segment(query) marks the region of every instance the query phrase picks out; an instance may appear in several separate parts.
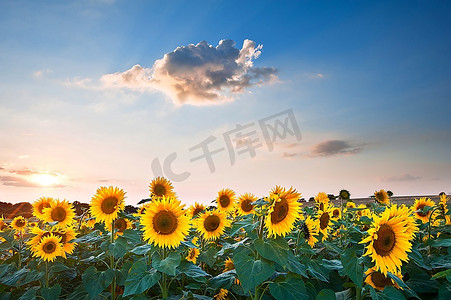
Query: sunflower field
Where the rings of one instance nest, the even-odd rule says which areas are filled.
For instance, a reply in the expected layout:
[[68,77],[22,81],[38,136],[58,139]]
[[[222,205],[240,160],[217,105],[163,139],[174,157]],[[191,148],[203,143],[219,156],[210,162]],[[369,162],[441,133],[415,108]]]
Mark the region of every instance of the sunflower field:
[[126,193],[118,187],[100,187],[91,199],[90,208],[78,216],[69,201],[43,197],[33,203],[33,219],[17,217],[10,221],[0,218],[0,299],[253,299],[451,299],[451,223],[446,194],[442,194],[438,203],[426,198],[416,199],[412,206],[395,204],[384,190],[375,192],[373,203],[357,206],[350,198],[350,193],[343,189],[333,202],[326,193],[318,193],[312,206],[300,202],[301,194],[294,189],[277,186],[260,198],[248,193],[237,195],[230,189],[220,190],[212,206],[196,203],[187,208],[177,196],[171,182],[159,176],[150,183],[150,198],[141,201],[137,213],[127,214],[124,210]]

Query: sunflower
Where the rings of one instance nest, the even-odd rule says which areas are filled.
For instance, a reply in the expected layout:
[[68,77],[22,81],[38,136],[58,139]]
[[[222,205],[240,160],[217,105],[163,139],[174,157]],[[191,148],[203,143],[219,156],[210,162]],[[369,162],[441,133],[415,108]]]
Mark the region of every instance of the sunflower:
[[390,200],[388,195],[386,191],[382,189],[380,191],[376,191],[374,194],[376,201],[381,204],[385,204],[385,205],[389,204]]
[[350,201],[349,200],[346,204],[346,209],[351,209],[356,208],[356,204],[354,202]]
[[368,216],[370,215],[370,211],[365,204],[361,204],[356,208],[360,209],[355,212],[356,214],[359,218],[363,216]]
[[423,212],[423,208],[427,206],[434,207],[436,203],[429,198],[424,197],[419,199],[415,199],[415,203],[413,204],[412,208],[415,214],[415,217],[425,223],[429,222],[429,217],[430,219],[431,215],[432,210],[430,210],[426,213]]
[[[123,218],[119,218],[114,221],[114,229],[116,234],[118,235],[122,235],[125,230],[128,229],[132,228],[132,223],[127,219]],[[109,231],[111,231],[111,228],[108,228]]]
[[69,226],[71,226],[74,221],[75,213],[73,206],[66,200],[62,200],[56,199],[51,202],[49,207],[43,209],[44,215],[43,221],[48,222],[58,222],[57,227],[63,228]]
[[267,216],[265,218],[265,227],[267,228],[269,237],[273,236],[280,235],[284,236],[292,230],[296,221],[301,218],[301,213],[300,215],[301,207],[300,209],[301,204],[296,201],[300,198],[301,194],[291,187],[289,190],[283,190],[272,202],[269,207]]
[[238,214],[242,216],[254,213],[254,207],[251,202],[254,202],[258,200],[258,198],[252,194],[248,193],[245,193],[238,198],[238,204],[237,206]]
[[338,207],[336,207],[332,206],[331,209],[332,212],[330,216],[332,218],[330,219],[336,220],[341,219],[342,214],[341,213],[341,209]]
[[193,245],[198,246],[199,246],[198,242],[199,238],[197,237],[193,237],[192,241],[191,242]]
[[118,212],[124,209],[125,203],[124,199],[125,197],[125,192],[117,187],[109,186],[111,187],[101,187],[97,189],[96,194],[92,198],[90,206],[91,215],[96,218],[96,222],[102,222],[111,227],[113,220],[117,218]]
[[400,217],[404,220],[406,228],[405,227],[405,232],[409,235],[410,239],[413,239],[415,234],[419,231],[418,225],[416,223],[413,210],[405,205],[403,204],[398,207],[395,203],[390,209],[390,213],[389,218]]
[[221,288],[219,292],[219,293],[214,296],[214,300],[224,300],[226,299],[228,294],[228,290],[226,289]]
[[[401,289],[401,287],[392,279],[388,277],[379,271],[378,271],[376,267],[372,267],[365,272],[365,275],[367,275],[365,279],[365,283],[371,286],[376,289],[383,291],[386,286],[393,286],[399,289]],[[402,277],[401,272],[398,271],[394,273],[393,274],[402,280]]]
[[149,186],[150,190],[150,196],[155,198],[157,199],[162,197],[169,198],[175,198],[176,196],[175,192],[172,190],[174,189],[172,183],[167,179],[163,177],[158,177],[154,179],[153,179],[150,184]]
[[206,207],[204,204],[200,204],[196,202],[194,204],[189,207],[187,211],[187,215],[192,219],[193,219],[196,217],[206,209]]
[[223,189],[218,192],[218,195],[216,199],[216,200],[218,207],[221,211],[224,211],[230,213],[234,211],[235,207],[235,200],[236,202],[235,196],[236,196],[234,191],[230,189]]
[[223,233],[225,228],[230,226],[231,221],[227,219],[226,212],[218,209],[214,211],[208,211],[201,214],[194,222],[195,226],[197,230],[202,236],[206,240],[215,240],[220,237]]
[[440,203],[439,201],[441,213],[445,220],[446,225],[451,225],[451,216],[447,214],[448,212],[447,203],[448,199],[447,195],[443,193],[443,194],[440,195]]
[[180,201],[173,197],[169,198],[163,197],[150,203],[145,213],[141,217],[141,222],[144,232],[143,237],[150,243],[161,248],[174,248],[178,247],[188,233],[190,228],[190,220],[188,216],[186,216]]
[[327,194],[323,192],[319,192],[315,197],[314,199],[316,203],[317,208],[320,210],[324,210],[324,206],[329,204],[330,199],[329,198]]
[[319,210],[317,213],[317,224],[319,232],[323,233],[322,241],[323,241],[328,238],[329,232],[331,228],[332,219],[333,215],[333,211],[330,205],[324,205],[324,206],[323,210]]
[[33,208],[33,215],[37,218],[41,220],[44,220],[44,211],[43,213],[44,208],[49,208],[51,203],[54,201],[53,198],[47,197],[41,197],[32,204]]
[[190,248],[188,253],[187,257],[185,257],[186,260],[192,262],[194,264],[196,264],[197,257],[198,257],[200,253],[199,249],[195,248]]
[[304,238],[312,248],[315,244],[318,240],[316,237],[318,236],[318,227],[317,223],[308,216],[304,223],[302,224],[301,229],[304,235]]
[[61,238],[56,236],[51,233],[47,236],[42,238],[39,243],[40,244],[37,244],[34,250],[33,256],[38,257],[44,260],[45,261],[52,261],[58,256],[64,256],[64,252],[61,242],[60,244]]
[[342,189],[341,191],[340,189],[339,196],[340,198],[344,200],[349,200],[350,198],[350,192],[348,190]]
[[7,223],[4,222],[4,218],[3,217],[4,216],[0,217],[0,232],[2,231],[8,227]]
[[30,239],[27,243],[30,247],[33,252],[36,252],[37,247],[43,238],[47,237],[52,234],[56,237],[60,238],[60,242],[63,248],[63,252],[62,256],[66,259],[66,254],[72,254],[74,249],[77,244],[72,242],[75,238],[77,234],[72,227],[67,227],[63,229],[60,229],[53,227],[51,231],[44,231],[38,227],[34,227],[31,232],[31,233],[35,235],[34,237]]
[[22,216],[18,216],[14,218],[11,223],[11,227],[17,231],[17,232],[21,232],[20,233],[25,231],[27,224],[27,220]]
[[367,231],[369,236],[363,239],[360,243],[368,243],[364,256],[371,256],[373,262],[375,262],[376,269],[381,272],[386,276],[388,271],[394,273],[401,269],[402,261],[408,261],[408,257],[407,252],[411,251],[412,245],[410,241],[412,239],[411,228],[416,225],[410,224],[411,219],[403,213],[403,209],[394,205],[390,208],[386,208],[384,212],[380,216],[374,215],[371,228]]

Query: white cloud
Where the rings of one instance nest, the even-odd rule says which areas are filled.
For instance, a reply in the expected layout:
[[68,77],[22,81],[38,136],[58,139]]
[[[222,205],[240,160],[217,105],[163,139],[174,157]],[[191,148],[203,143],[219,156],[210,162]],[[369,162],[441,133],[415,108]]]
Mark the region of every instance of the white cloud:
[[388,176],[384,176],[380,178],[380,181],[389,182],[398,181],[412,181],[421,179],[421,177],[412,175],[407,173],[403,175]]
[[[164,55],[162,59],[156,60],[151,68],[142,67],[138,64],[128,70],[102,76],[100,80],[105,88],[126,88],[142,92],[159,90],[165,93],[177,104],[190,104],[195,105],[216,104],[228,101],[233,101],[235,95],[243,92],[249,87],[275,81],[277,77],[277,69],[270,67],[254,67],[253,61],[261,55],[262,45],[256,45],[254,41],[245,40],[241,49],[235,48],[235,42],[231,40],[221,40],[219,44],[215,47],[203,41],[196,45],[192,44],[185,46],[178,47],[173,51]],[[76,84],[80,86],[90,82],[77,80]]]

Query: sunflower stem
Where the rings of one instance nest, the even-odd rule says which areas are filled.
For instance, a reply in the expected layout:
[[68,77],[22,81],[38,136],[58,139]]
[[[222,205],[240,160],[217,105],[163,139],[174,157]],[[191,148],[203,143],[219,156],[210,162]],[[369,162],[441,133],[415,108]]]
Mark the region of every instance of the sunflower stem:
[[360,287],[356,287],[356,300],[361,300],[362,298],[362,288]]
[[[163,271],[162,276],[163,283],[162,288],[162,293],[163,299],[166,299],[168,297],[167,284],[166,272],[165,274]],[[163,260],[166,259],[167,256],[166,247],[163,247]]]
[[46,276],[45,287],[48,288],[49,286],[49,278],[48,265],[48,261],[45,261],[46,272]]
[[[116,277],[115,273],[114,273],[113,278],[113,280],[111,286],[111,290],[112,300],[114,300],[116,297]],[[115,244],[114,243],[114,236],[115,238],[114,231],[114,225],[115,221],[113,219],[111,226],[111,245]],[[110,269],[114,271],[115,263],[114,257],[114,253],[112,253],[110,257]]]

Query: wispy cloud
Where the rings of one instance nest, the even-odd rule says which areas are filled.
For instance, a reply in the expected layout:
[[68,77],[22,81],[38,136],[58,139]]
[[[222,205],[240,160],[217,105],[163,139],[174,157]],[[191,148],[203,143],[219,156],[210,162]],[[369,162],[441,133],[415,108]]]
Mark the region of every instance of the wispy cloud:
[[311,151],[311,155],[314,156],[326,157],[338,155],[351,155],[356,154],[362,151],[362,147],[358,147],[349,143],[348,141],[340,140],[328,140],[315,145]]
[[380,178],[380,181],[389,182],[410,181],[412,181],[421,179],[421,177],[420,176],[416,176],[409,174],[405,173],[407,174],[396,176],[384,176]]
[[310,73],[306,74],[306,77],[312,79],[324,79],[325,77],[326,76],[322,73]]
[[22,187],[43,188],[61,188],[66,187],[66,185],[60,184],[55,184],[44,186],[41,185],[37,183],[31,182],[26,179],[22,177],[12,176],[0,176],[0,181],[3,185],[7,186]]
[[49,174],[49,175],[60,176],[60,174],[56,172],[51,172],[43,171],[28,169],[21,169],[19,170],[9,170],[10,173],[27,176],[32,175]]
[[[177,104],[203,105],[216,104],[234,100],[236,96],[252,86],[256,86],[271,82],[277,81],[277,70],[272,67],[254,67],[254,62],[261,54],[262,45],[257,45],[253,40],[245,40],[241,49],[235,47],[235,42],[231,40],[221,40],[216,47],[209,44],[205,41],[195,44],[178,47],[171,52],[164,55],[162,59],[156,60],[152,67],[148,68],[137,64],[128,70],[105,75],[100,78],[101,87],[105,89],[129,89],[144,92],[162,91],[167,95]],[[92,80],[77,78],[64,83],[67,85],[97,88]]]

